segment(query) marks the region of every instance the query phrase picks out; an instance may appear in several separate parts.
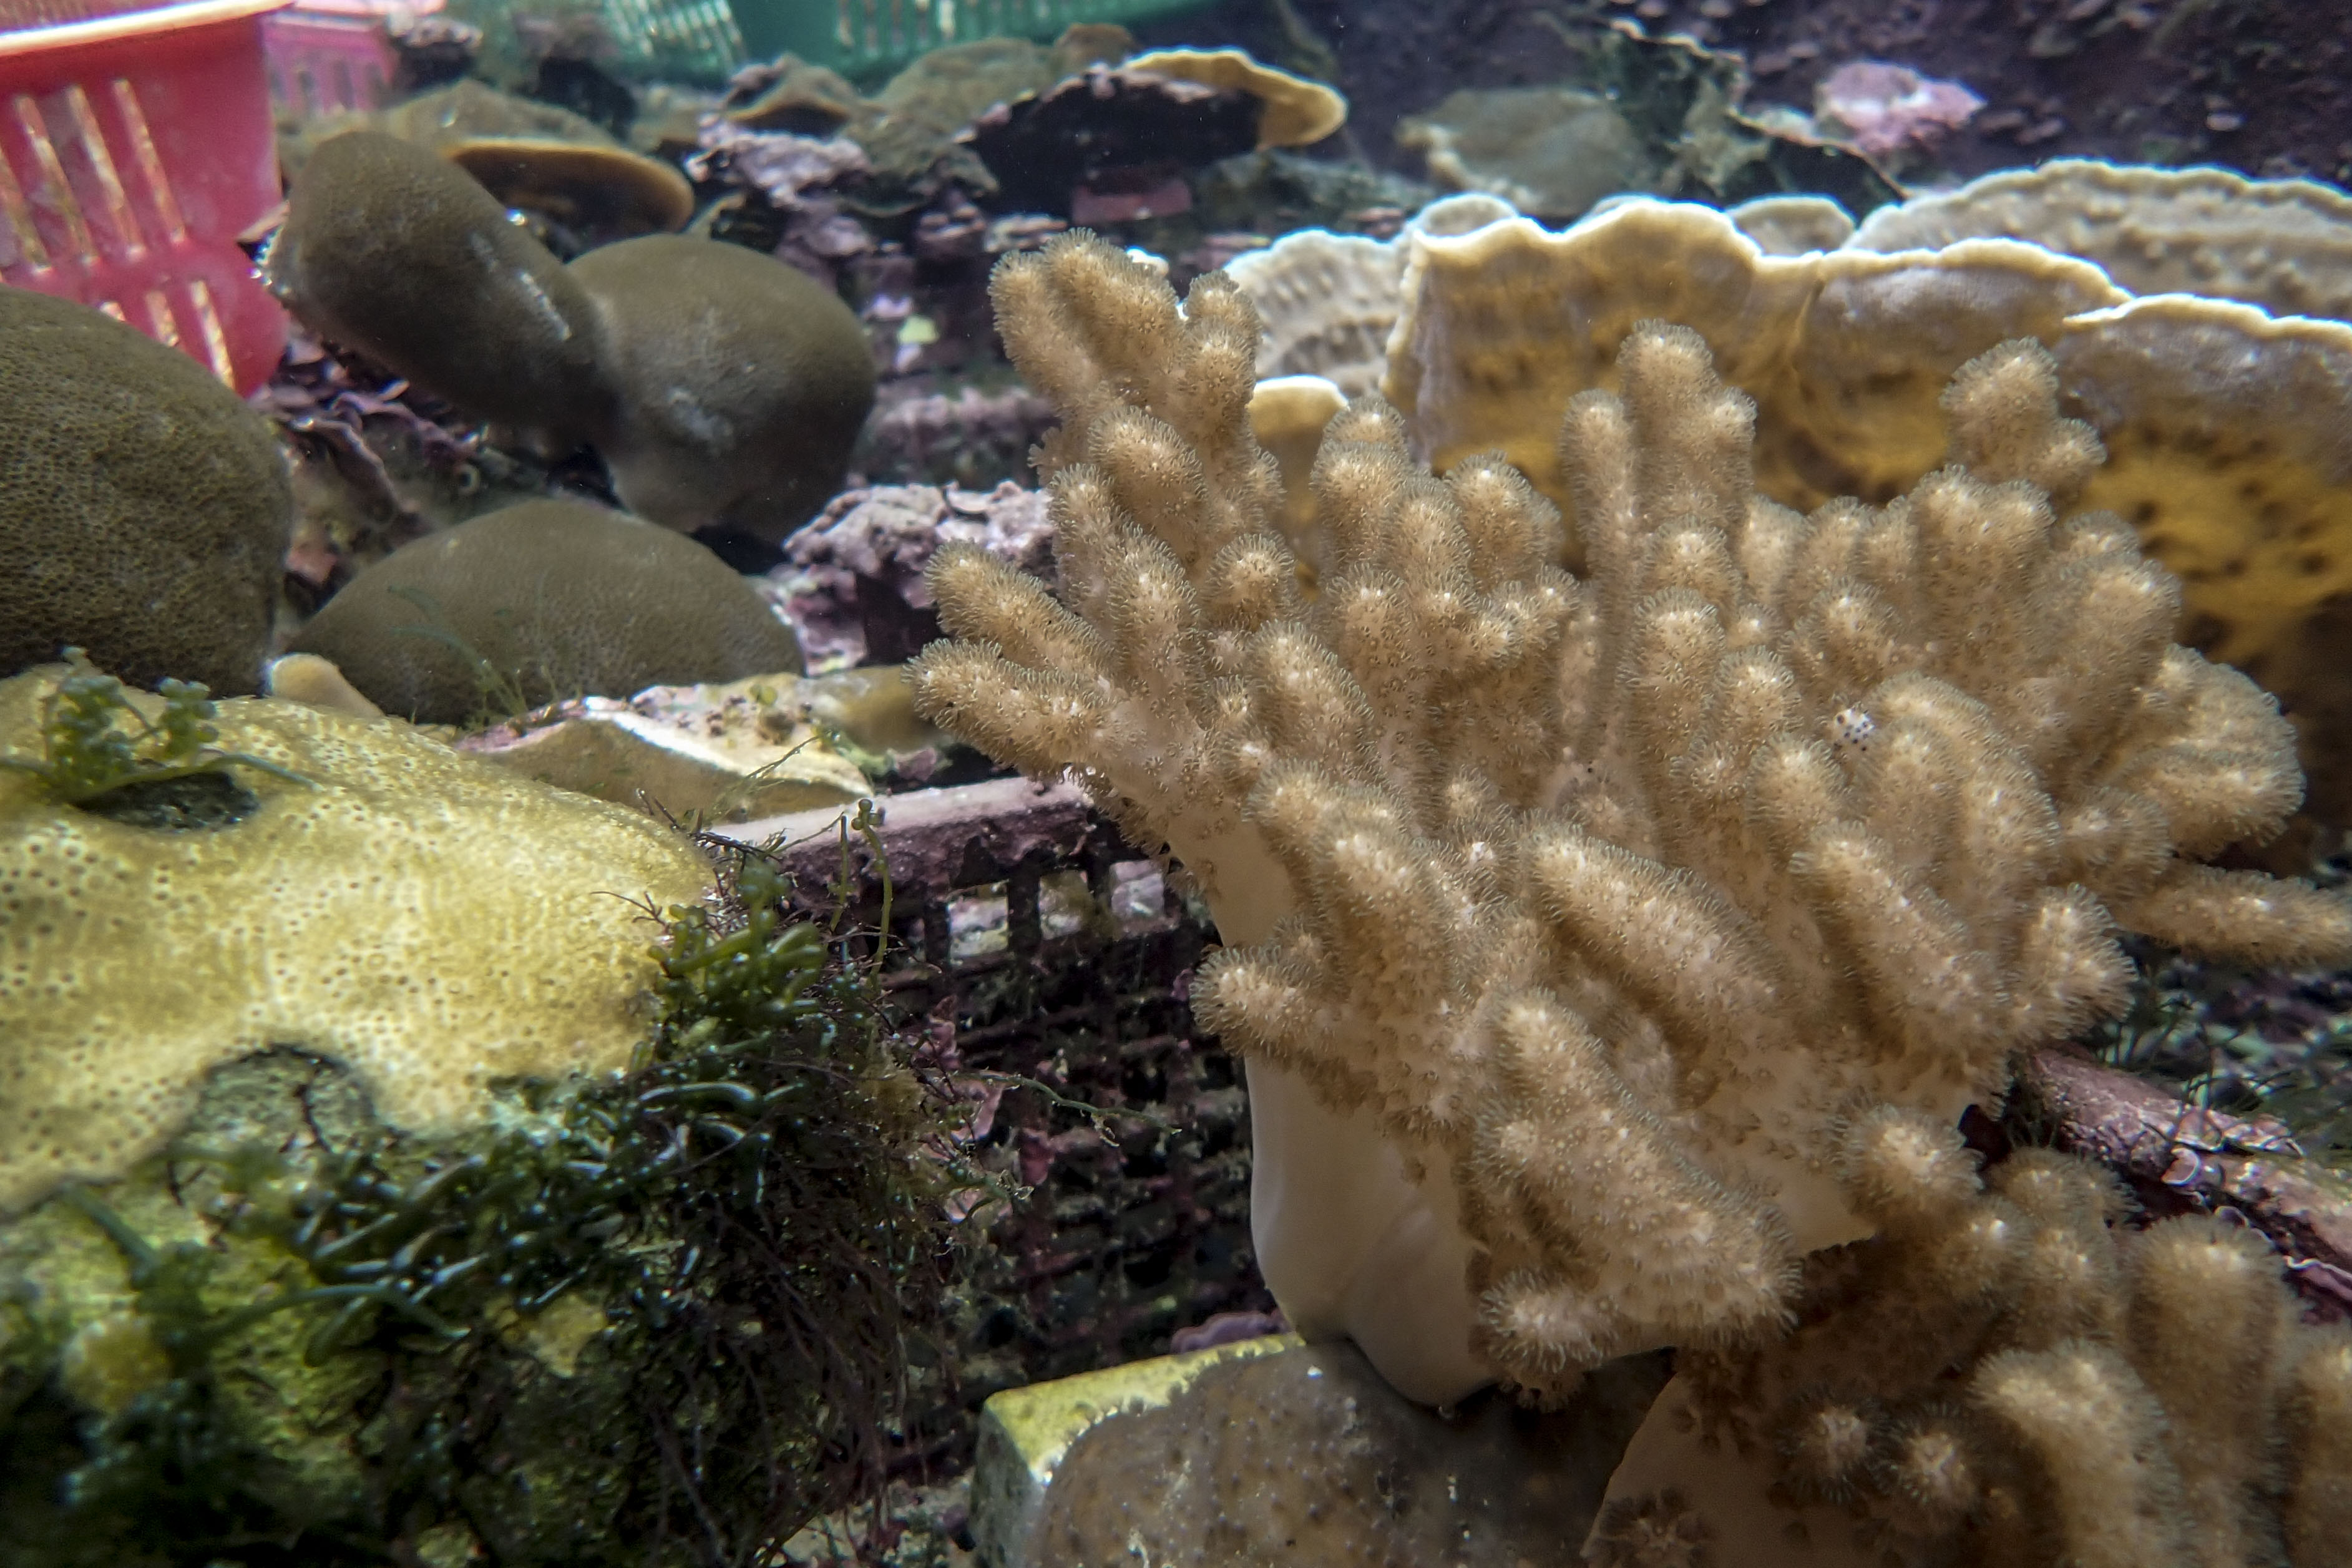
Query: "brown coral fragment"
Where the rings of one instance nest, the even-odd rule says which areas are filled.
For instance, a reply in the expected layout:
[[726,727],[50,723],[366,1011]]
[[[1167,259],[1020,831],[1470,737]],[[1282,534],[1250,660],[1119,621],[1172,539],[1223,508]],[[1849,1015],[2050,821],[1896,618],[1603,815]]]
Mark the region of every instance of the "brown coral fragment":
[[1559,465],[1574,487],[1586,576],[1562,573],[1559,513],[1498,455],[1460,456],[1442,481],[1412,464],[1396,413],[1365,399],[1330,421],[1313,479],[1322,556],[1312,601],[1275,526],[1280,484],[1246,429],[1255,316],[1229,280],[1198,279],[1181,311],[1158,277],[1098,241],[1073,236],[999,268],[994,297],[1013,358],[1069,422],[1042,450],[1056,524],[1060,597],[975,551],[941,551],[931,580],[949,632],[912,669],[922,710],[1024,772],[1076,778],[1140,844],[1167,847],[1198,880],[1227,943],[1194,994],[1203,1019],[1248,1058],[1259,1162],[1254,1222],[1267,1278],[1302,1333],[1348,1333],[1408,1393],[1445,1400],[1496,1375],[1557,1392],[1598,1361],[1654,1344],[1721,1344],[1781,1322],[1801,1255],[1871,1231],[1836,1171],[1839,1130],[1881,1103],[1949,1121],[2006,1085],[2011,1056],[2119,1007],[2128,970],[2110,935],[2115,923],[2219,952],[2352,955],[2352,909],[2302,884],[2205,870],[2190,857],[2275,831],[2297,794],[2290,730],[2252,684],[2170,643],[2177,587],[2113,517],[2058,517],[2047,489],[2079,488],[2100,457],[2092,432],[2057,415],[2050,355],[2010,343],[1965,368],[1941,406],[1965,465],[1938,470],[1883,508],[1836,501],[1804,517],[1754,494],[1755,402],[1722,385],[1700,333],[1646,322],[1603,344],[1624,395],[1589,392],[1568,404]]
[[1266,66],[1239,49],[1168,48],[1143,53],[1127,60],[1123,68],[1252,96],[1264,105],[1258,122],[1256,146],[1261,149],[1311,145],[1337,132],[1347,120],[1348,103],[1339,92],[1318,82]]
[[1050,212],[1071,212],[1074,190],[1139,192],[1177,178],[1183,168],[1198,168],[1252,149],[1265,106],[1246,93],[1143,70],[1097,66],[1041,91],[995,105],[956,135],[956,142],[971,150],[996,179],[1007,205]]
[[524,138],[482,138],[445,145],[443,153],[507,205],[551,217],[575,234],[617,237],[677,230],[694,214],[694,190],[674,166],[614,145],[578,144]]

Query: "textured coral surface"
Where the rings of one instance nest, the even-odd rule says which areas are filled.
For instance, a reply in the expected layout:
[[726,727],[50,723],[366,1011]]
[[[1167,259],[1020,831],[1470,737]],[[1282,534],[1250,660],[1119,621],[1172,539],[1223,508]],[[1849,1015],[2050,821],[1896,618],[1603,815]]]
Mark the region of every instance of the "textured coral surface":
[[223,694],[253,691],[268,648],[270,617],[292,513],[285,466],[268,425],[198,363],[97,312],[29,289],[0,288],[0,675],[58,657],[65,644],[84,646],[101,664],[133,681],[202,680]]
[[[109,1177],[158,1149],[186,1114],[192,1089],[212,1067],[271,1045],[296,1045],[347,1064],[390,1123],[412,1130],[441,1129],[480,1107],[494,1080],[616,1071],[649,1034],[656,930],[631,899],[691,904],[708,885],[703,858],[672,832],[633,812],[558,790],[455,753],[395,721],[348,718],[290,703],[258,700],[221,705],[221,742],[302,777],[250,776],[257,809],[229,825],[181,831],[122,823],[53,800],[35,776],[0,771],[0,1210],[27,1205],[65,1177]],[[40,706],[55,682],[54,669],[0,684],[0,747],[37,760]]]
[[1753,496],[1751,402],[1718,383],[1695,333],[1641,326],[1617,358],[1625,397],[1590,392],[1570,404],[1560,454],[1576,490],[1587,574],[1563,573],[1559,515],[1498,459],[1469,456],[1440,483],[1410,464],[1394,415],[1369,400],[1334,421],[1316,471],[1318,596],[1270,523],[1279,483],[1244,423],[1257,322],[1230,283],[1202,278],[1181,312],[1158,277],[1097,242],[1070,239],[1001,267],[995,291],[1009,350],[1070,422],[1042,454],[1055,499],[1061,600],[978,551],[942,551],[931,578],[950,632],[916,667],[919,701],[944,724],[1031,773],[1074,775],[1145,845],[1166,845],[1198,880],[1230,947],[1203,977],[1202,1012],[1249,1061],[1257,1155],[1255,1224],[1268,1280],[1302,1331],[1349,1333],[1406,1391],[1442,1400],[1496,1375],[1558,1390],[1598,1361],[1652,1344],[1723,1343],[1781,1322],[1801,1254],[1871,1229],[1836,1178],[1836,1129],[1888,1101],[1947,1120],[2005,1084],[2010,1055],[2120,1007],[2128,973],[2110,925],[2282,964],[2334,957],[2352,946],[2352,913],[2306,886],[2196,863],[2239,839],[2268,837],[2299,798],[2289,731],[2252,684],[2171,643],[2179,589],[2113,517],[2056,517],[2102,456],[2087,427],[2055,417],[2052,366],[2032,345],[2009,345],[1966,368],[1945,402],[1958,461],[1883,509],[1834,502],[1807,518]]

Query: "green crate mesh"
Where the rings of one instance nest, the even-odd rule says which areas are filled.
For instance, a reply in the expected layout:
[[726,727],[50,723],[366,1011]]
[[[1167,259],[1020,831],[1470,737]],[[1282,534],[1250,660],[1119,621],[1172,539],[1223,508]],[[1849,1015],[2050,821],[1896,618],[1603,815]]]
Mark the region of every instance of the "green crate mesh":
[[785,52],[850,75],[872,75],[897,68],[927,51],[946,45],[994,37],[1053,37],[1069,26],[1083,23],[1127,23],[1199,7],[1200,0],[733,0],[734,17],[751,57],[765,60]]
[[[608,35],[620,53],[623,68],[629,75],[713,82],[722,80],[752,57],[727,0],[604,0],[601,7]],[[782,9],[793,9],[803,0],[788,0]]]

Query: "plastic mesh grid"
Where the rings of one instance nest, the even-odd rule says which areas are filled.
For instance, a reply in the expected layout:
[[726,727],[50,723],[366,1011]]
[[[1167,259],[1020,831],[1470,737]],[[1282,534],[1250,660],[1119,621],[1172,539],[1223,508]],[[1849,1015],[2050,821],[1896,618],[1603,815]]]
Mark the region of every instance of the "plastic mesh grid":
[[734,0],[735,16],[753,56],[763,59],[789,51],[806,60],[853,75],[893,68],[936,47],[994,37],[1051,37],[1073,24],[1126,23],[1198,7],[1201,0]]
[[[1102,1132],[1034,1089],[994,1084],[982,1113],[985,1163],[1033,1196],[1006,1213],[980,1212],[987,1244],[974,1248],[951,1360],[955,1380],[920,1427],[912,1458],[955,1467],[969,1459],[973,1412],[993,1392],[1167,1352],[1171,1334],[1223,1312],[1271,1312],[1274,1301],[1258,1276],[1248,1228],[1249,1118],[1238,1062],[1195,1031],[1188,1002],[1192,972],[1214,934],[1205,915],[1070,791],[1043,792],[1013,781],[887,798],[883,838],[891,863],[895,936],[908,957],[889,980],[897,1019],[929,1039],[932,1059],[950,1076],[990,1072],[1033,1080],[1070,1099],[1151,1119],[1112,1117]],[[828,833],[789,855],[809,913],[830,916],[838,903],[839,838]],[[879,918],[881,880],[858,849],[850,917],[865,925]],[[728,834],[757,837],[758,823]]]

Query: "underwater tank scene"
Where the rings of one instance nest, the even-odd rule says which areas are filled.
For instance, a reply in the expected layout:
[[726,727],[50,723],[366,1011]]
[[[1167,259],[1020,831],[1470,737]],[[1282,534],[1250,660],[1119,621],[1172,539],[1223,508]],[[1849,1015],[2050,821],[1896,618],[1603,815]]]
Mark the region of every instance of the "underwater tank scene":
[[2318,0],[0,0],[0,1568],[2346,1568],[2352,1563],[2352,12]]

